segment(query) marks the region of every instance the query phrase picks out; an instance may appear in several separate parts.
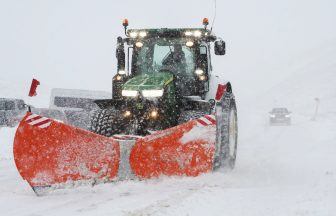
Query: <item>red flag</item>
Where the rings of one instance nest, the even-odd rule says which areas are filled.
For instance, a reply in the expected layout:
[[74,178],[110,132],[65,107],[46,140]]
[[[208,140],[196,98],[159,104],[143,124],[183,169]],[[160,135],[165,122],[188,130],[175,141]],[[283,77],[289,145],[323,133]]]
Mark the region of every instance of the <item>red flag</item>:
[[40,82],[38,80],[34,79],[33,78],[30,89],[28,96],[31,97],[36,96],[37,94],[36,90],[38,85],[40,85]]

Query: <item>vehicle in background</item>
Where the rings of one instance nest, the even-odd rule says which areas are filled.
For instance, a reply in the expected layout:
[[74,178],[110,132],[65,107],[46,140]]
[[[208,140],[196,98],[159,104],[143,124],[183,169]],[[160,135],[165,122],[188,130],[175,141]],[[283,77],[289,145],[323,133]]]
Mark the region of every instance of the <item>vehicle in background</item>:
[[[63,116],[62,118],[66,120],[67,123],[73,126],[85,129],[88,129],[90,125],[90,113],[95,110],[99,108],[94,102],[95,100],[104,99],[111,99],[112,97],[111,93],[102,91],[77,90],[75,89],[62,89],[56,88],[51,90],[51,95],[49,109],[50,110],[49,115],[51,115],[51,111],[55,111],[54,115]],[[63,121],[62,119],[57,118],[55,119]],[[47,117],[51,117],[53,116],[44,116]]]
[[26,113],[26,106],[24,100],[20,99],[2,98],[0,98],[0,127],[15,127]]
[[271,112],[268,113],[270,114],[269,119],[270,125],[280,125],[278,124],[285,125],[290,125],[291,123],[291,112],[286,108],[283,107],[279,108],[273,108]]

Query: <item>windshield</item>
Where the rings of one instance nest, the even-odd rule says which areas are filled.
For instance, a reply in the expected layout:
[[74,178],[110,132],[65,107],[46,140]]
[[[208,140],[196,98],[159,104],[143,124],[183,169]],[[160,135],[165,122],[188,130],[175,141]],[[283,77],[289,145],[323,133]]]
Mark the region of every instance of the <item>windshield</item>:
[[193,76],[193,73],[195,69],[195,52],[194,48],[186,46],[186,40],[182,39],[153,38],[142,42],[143,44],[141,48],[137,48],[135,53],[134,60],[134,64],[137,73],[156,73],[164,71],[169,71],[176,75],[181,74],[189,76]]

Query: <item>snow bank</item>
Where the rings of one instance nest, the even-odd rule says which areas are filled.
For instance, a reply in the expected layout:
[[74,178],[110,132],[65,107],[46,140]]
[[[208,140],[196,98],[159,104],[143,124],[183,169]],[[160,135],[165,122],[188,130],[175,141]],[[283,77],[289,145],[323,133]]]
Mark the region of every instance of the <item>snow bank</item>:
[[13,157],[13,142],[15,134],[16,128],[10,128],[2,127],[4,128],[0,128],[0,160],[7,159],[12,159]]

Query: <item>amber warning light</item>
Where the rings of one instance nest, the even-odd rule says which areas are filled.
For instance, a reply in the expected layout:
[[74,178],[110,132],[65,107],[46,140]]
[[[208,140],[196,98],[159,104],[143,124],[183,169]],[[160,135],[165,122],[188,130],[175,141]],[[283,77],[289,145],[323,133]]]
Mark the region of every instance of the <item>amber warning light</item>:
[[124,19],[123,22],[123,26],[126,27],[129,25],[128,19]]
[[203,24],[206,28],[207,25],[209,25],[209,21],[208,18],[204,18],[203,20]]

